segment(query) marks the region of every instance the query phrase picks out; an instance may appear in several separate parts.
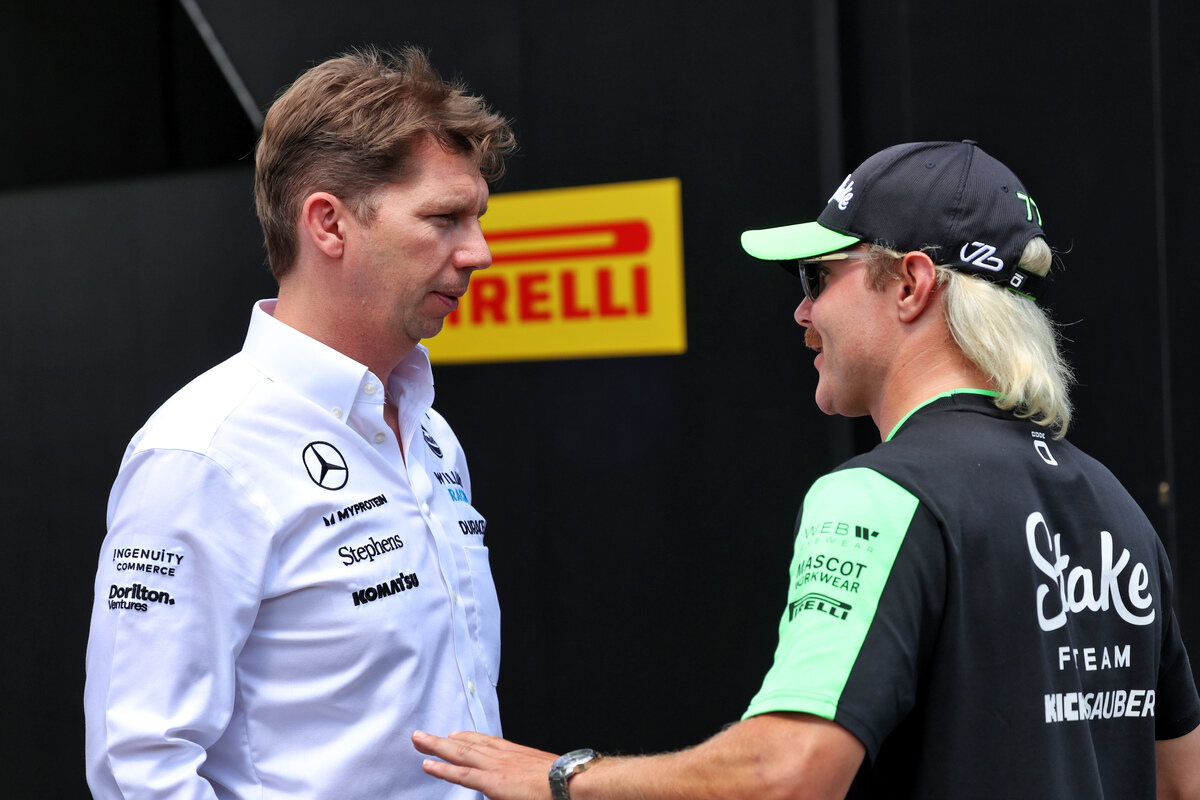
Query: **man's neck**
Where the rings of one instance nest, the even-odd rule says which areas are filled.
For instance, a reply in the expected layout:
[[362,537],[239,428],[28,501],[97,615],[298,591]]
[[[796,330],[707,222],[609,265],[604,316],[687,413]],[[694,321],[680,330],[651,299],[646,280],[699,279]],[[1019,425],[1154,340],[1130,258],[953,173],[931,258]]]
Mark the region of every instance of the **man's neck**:
[[345,309],[343,303],[326,302],[310,293],[290,291],[281,285],[274,316],[279,321],[364,365],[385,384],[394,369],[415,347],[415,341],[406,348],[386,346],[390,338],[368,330],[356,320],[352,309]]
[[892,371],[881,402],[871,416],[880,434],[881,441],[886,439],[900,421],[919,405],[940,394],[957,389],[972,389],[989,390],[994,388],[984,373],[964,356],[956,347],[938,347],[898,359]]

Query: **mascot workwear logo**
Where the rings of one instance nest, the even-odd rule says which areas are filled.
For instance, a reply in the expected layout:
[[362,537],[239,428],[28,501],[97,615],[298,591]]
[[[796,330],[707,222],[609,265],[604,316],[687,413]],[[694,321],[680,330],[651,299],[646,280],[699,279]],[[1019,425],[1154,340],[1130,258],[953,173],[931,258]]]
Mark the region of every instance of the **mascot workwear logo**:
[[845,211],[854,196],[853,193],[854,182],[852,179],[852,174],[846,176],[842,183],[829,199],[827,203],[836,201],[839,210]]
[[344,457],[333,445],[323,441],[314,441],[305,447],[302,456],[304,464],[310,477],[317,485],[330,490],[338,490],[344,487],[348,480],[348,468]]
[[1154,598],[1149,588],[1151,583],[1148,568],[1142,562],[1136,562],[1123,582],[1123,574],[1132,557],[1125,548],[1115,562],[1113,558],[1113,537],[1109,531],[1100,531],[1100,573],[1097,578],[1090,569],[1079,565],[1070,568],[1071,556],[1062,552],[1061,533],[1051,535],[1048,523],[1039,511],[1027,516],[1026,535],[1028,548],[1033,564],[1048,580],[1037,587],[1036,608],[1039,625],[1043,631],[1054,631],[1066,626],[1068,614],[1115,611],[1125,622],[1140,626],[1150,625],[1155,619]]

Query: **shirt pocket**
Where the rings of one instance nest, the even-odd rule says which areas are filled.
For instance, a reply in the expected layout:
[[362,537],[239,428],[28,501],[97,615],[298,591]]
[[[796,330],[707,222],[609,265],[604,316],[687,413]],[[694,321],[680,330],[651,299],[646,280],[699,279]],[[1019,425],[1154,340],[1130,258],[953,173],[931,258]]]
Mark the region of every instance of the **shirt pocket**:
[[501,648],[500,631],[500,607],[490,568],[488,548],[483,546],[466,546],[465,551],[470,572],[469,579],[474,604],[473,637],[482,654],[489,680],[494,687],[498,684]]

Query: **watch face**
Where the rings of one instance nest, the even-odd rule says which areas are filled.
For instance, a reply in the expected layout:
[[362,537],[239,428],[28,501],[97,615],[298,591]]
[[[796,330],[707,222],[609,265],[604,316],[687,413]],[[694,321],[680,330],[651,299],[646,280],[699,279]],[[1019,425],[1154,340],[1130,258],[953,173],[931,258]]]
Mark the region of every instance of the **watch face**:
[[581,749],[566,753],[556,759],[549,771],[549,781],[553,800],[570,800],[568,781],[571,776],[585,769],[591,761],[600,757],[593,749]]
[[579,749],[565,754],[556,759],[551,769],[551,776],[560,777],[564,779],[575,773],[581,767],[598,756],[593,749]]

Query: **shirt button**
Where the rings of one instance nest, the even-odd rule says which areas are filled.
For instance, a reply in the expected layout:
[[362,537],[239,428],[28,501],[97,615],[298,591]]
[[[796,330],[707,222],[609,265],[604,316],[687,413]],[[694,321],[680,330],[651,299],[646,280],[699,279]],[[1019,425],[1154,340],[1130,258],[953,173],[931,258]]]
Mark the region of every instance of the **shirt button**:
[[377,432],[373,437],[375,444],[382,444],[386,439],[386,435],[382,432]]
[[377,388],[374,383],[369,382],[363,386],[365,393],[370,394],[374,394]]
[[421,510],[423,514],[428,514],[430,510],[428,503],[422,503]]
[[331,412],[335,418],[341,419],[343,413],[341,408],[335,407],[331,411]]
[[475,685],[473,681],[468,681],[468,687],[469,693],[473,695],[475,694]]

